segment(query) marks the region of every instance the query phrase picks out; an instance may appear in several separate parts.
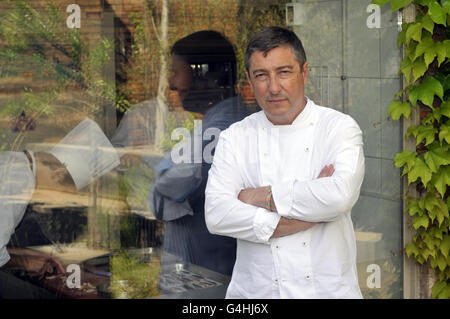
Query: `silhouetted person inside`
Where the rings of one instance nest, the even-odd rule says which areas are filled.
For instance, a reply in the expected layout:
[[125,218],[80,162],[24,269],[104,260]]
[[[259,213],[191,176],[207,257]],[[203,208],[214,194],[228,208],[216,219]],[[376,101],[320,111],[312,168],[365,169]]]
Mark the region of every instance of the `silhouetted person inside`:
[[172,49],[172,74],[170,78],[170,88],[177,91],[185,110],[202,114],[201,129],[199,121],[190,136],[175,146],[156,167],[156,178],[151,198],[156,217],[165,221],[164,252],[180,257],[186,262],[201,266],[227,275],[231,274],[235,259],[236,239],[210,234],[206,227],[204,216],[205,189],[209,169],[220,132],[251,113],[239,96],[235,95],[234,88],[236,77],[236,61],[233,47],[221,34],[211,31],[200,31],[176,42]]

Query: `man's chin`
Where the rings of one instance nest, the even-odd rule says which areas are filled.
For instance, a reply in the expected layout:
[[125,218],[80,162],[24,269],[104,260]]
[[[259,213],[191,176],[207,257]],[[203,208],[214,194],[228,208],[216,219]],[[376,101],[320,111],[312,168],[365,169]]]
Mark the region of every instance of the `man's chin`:
[[290,125],[292,122],[292,117],[291,113],[285,110],[284,111],[278,110],[274,112],[275,111],[268,111],[264,110],[265,113],[270,122],[271,122],[275,125]]
[[288,117],[290,113],[289,110],[290,109],[282,108],[278,108],[272,109],[274,108],[270,108],[268,109],[264,109],[265,113],[269,116],[275,118],[279,118]]

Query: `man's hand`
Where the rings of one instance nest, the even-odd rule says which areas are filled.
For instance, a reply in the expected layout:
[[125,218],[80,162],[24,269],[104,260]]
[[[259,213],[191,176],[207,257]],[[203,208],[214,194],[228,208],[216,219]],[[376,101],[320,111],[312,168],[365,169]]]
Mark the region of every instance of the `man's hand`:
[[24,256],[23,265],[24,269],[28,271],[30,276],[34,277],[38,277],[40,279],[44,278],[45,275],[50,274],[64,274],[65,272],[63,267],[61,263],[53,257],[48,255],[43,255],[39,256]]
[[335,170],[333,164],[329,164],[331,165],[327,165],[322,169],[317,178],[330,177],[333,175]]
[[[238,199],[243,202],[251,205],[260,207],[265,208],[266,206],[265,202],[266,196],[271,187],[272,186],[262,186],[264,187],[242,189],[238,196]],[[329,164],[331,165],[327,165],[322,169],[317,178],[329,177],[332,176],[335,170],[333,164]],[[272,211],[276,211],[276,205],[272,197],[271,203]]]
[[65,271],[61,262],[52,256],[45,253],[23,248],[13,248],[8,250],[11,257],[10,261],[5,265],[5,268],[16,269],[22,269],[27,271],[31,277],[37,277],[41,279],[47,274],[65,274]]
[[238,199],[243,202],[251,205],[265,208],[265,197],[267,193],[270,189],[270,186],[263,186],[265,187],[243,189],[238,195]]
[[306,230],[312,227],[318,223],[310,222],[308,222],[294,219],[290,219],[283,217],[281,217],[277,226],[271,237],[271,238],[275,238],[289,235],[302,231]]

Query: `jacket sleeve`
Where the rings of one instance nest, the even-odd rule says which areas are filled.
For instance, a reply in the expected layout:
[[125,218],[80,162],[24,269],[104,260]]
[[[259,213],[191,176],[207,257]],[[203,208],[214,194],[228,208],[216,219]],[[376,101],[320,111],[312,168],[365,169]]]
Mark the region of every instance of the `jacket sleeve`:
[[[328,164],[333,164],[335,168],[334,174],[330,177],[301,181],[293,179],[280,182],[272,186],[273,197],[278,213],[282,216],[310,222],[325,222],[334,221],[349,212],[358,199],[364,175],[364,159],[362,133],[356,122],[351,117],[347,116],[342,120],[338,121],[326,139]],[[322,141],[314,141],[319,144]]]
[[4,152],[0,154],[0,243],[0,267],[7,263],[10,258],[6,248],[11,236],[22,219],[28,203],[32,196],[35,185],[35,178],[33,173],[29,167],[28,161],[24,153],[20,152]]
[[[182,202],[186,200],[189,195],[197,189],[201,182],[202,178],[201,173],[202,163],[180,163],[174,164],[167,154],[156,168],[157,177],[155,181],[155,189],[163,196],[177,202]],[[165,162],[168,165],[164,165]]]
[[205,214],[206,224],[210,233],[227,236],[258,243],[269,243],[269,240],[279,222],[280,216],[263,208],[256,207],[242,202],[238,199],[238,194],[244,187],[239,171],[238,161],[236,159],[236,145],[230,137],[228,129],[220,135],[211,169],[209,171],[209,175],[205,195]]

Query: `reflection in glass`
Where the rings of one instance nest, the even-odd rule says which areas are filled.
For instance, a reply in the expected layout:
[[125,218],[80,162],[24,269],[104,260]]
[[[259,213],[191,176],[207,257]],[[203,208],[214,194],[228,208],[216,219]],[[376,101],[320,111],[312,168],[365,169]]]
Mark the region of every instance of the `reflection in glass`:
[[[179,228],[187,227],[189,214],[203,211],[201,191],[191,193],[180,202],[172,202],[177,209],[173,223],[167,208],[168,197],[160,194],[178,189],[183,196],[195,185],[201,190],[208,170],[207,162],[189,167],[196,174],[196,182],[188,187],[178,182],[170,183],[169,154],[183,145],[181,139],[172,138],[172,132],[183,129],[191,136],[199,133],[203,149],[211,140],[202,140],[208,127],[224,128],[244,113],[258,110],[245,77],[243,58],[247,42],[254,32],[267,25],[289,25],[302,39],[309,58],[310,76],[306,94],[317,103],[348,113],[357,120],[364,132],[366,173],[361,196],[352,213],[357,238],[359,282],[365,298],[402,298],[401,186],[399,173],[392,163],[393,156],[401,149],[400,127],[386,118],[387,108],[393,95],[400,90],[399,67],[400,53],[396,43],[399,16],[385,8],[381,9],[380,28],[367,28],[369,0],[303,1],[265,1],[231,0],[224,1],[180,0],[166,1],[168,21],[164,22],[162,1],[94,1],[80,4],[80,24],[68,24],[68,1],[0,1],[0,156],[1,174],[8,174],[10,183],[2,175],[0,193],[5,194],[8,187],[17,187],[13,204],[20,212],[10,226],[16,231],[1,238],[11,255],[20,257],[21,266],[0,269],[0,296],[6,298],[150,298],[157,296],[222,296],[230,271],[195,258],[195,253],[211,242],[202,225],[195,229],[202,234],[172,232],[178,219]],[[122,163],[117,167],[78,184],[68,173],[63,149],[56,158],[50,151],[85,118],[91,119],[113,145]],[[186,54],[171,54],[170,50],[179,40],[204,30],[215,30],[230,42],[232,60],[213,61],[220,56],[217,43],[199,40],[208,52],[186,59]],[[76,283],[75,272],[66,272],[68,265],[80,265],[82,281],[79,288],[69,288],[67,282]],[[218,108],[208,112],[225,100],[230,114]],[[164,70],[161,61],[166,61],[166,83],[160,84]],[[165,22],[168,37],[160,38]],[[170,232],[178,236],[175,241],[168,239]],[[50,266],[40,279],[45,262]],[[188,71],[188,77],[177,74],[183,70]],[[157,109],[164,111],[159,122]],[[34,178],[32,166],[40,176]],[[82,179],[91,175],[76,174]],[[61,265],[64,274],[56,273]],[[221,121],[232,113],[234,117]]]

